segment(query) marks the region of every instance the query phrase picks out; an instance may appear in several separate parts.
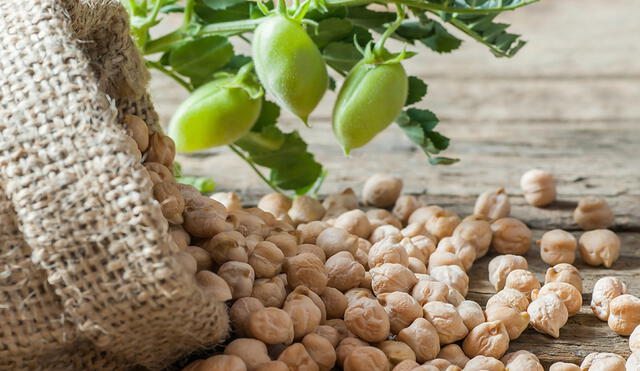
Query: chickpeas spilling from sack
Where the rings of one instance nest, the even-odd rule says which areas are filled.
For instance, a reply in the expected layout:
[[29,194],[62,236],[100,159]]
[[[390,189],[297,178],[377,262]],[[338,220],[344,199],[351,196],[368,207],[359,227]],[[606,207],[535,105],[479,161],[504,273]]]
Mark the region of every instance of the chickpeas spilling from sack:
[[[529,327],[557,339],[569,317],[576,315],[582,307],[583,284],[579,270],[573,265],[578,250],[583,263],[610,268],[620,256],[621,239],[608,228],[614,223],[613,213],[605,200],[588,196],[580,201],[573,215],[575,223],[587,231],[577,238],[571,232],[557,229],[544,233],[539,243],[541,260],[549,265],[542,284],[528,266],[527,254],[532,243],[532,232],[524,222],[511,216],[510,199],[502,187],[479,195],[472,214],[463,218],[452,211],[402,193],[403,180],[386,174],[375,174],[365,182],[361,201],[350,187],[323,200],[300,195],[293,200],[279,193],[266,194],[254,208],[243,208],[237,193],[219,193],[207,197],[191,186],[175,183],[172,171],[175,150],[172,141],[164,135],[150,132],[143,120],[135,116],[125,116],[125,126],[151,180],[153,194],[170,226],[170,234],[180,251],[179,263],[211,297],[228,302],[233,336],[219,354],[187,364],[184,371],[321,371],[339,369],[350,371],[467,371],[544,370],[536,355],[524,350],[508,353],[509,345]],[[640,370],[640,299],[628,294],[625,283],[614,277],[603,277],[594,285],[590,304],[594,317],[607,322],[613,333],[628,336],[633,355],[627,360],[613,353],[590,353],[580,365],[557,362],[549,370],[626,370]],[[552,174],[533,169],[522,176],[521,184],[524,200],[537,208],[556,201],[556,182]],[[498,254],[489,260],[487,277],[496,292],[483,306],[466,298],[473,263],[490,252]]]

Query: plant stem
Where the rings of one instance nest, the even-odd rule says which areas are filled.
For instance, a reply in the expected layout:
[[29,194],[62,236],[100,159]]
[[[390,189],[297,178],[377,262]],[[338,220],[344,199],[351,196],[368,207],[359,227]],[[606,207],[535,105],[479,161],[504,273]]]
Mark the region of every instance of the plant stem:
[[194,90],[190,83],[189,83],[174,72],[167,69],[161,63],[147,60],[146,63],[148,67],[154,68],[162,72],[170,77],[181,85],[190,92]]
[[255,165],[255,164],[251,159],[247,157],[234,145],[230,144],[228,147],[246,162],[247,162],[254,171],[271,189],[278,193],[282,193],[283,192],[262,174],[262,173]]
[[[428,2],[424,0],[383,0],[380,2],[408,5],[406,6],[417,8],[434,11],[439,11],[451,13],[483,14],[514,10],[518,8],[538,2],[540,0],[525,0],[517,4],[502,7],[488,8],[465,8],[451,7],[447,5]],[[368,4],[374,2],[370,0],[325,0],[328,7],[346,6],[348,7]]]
[[194,5],[195,5],[194,0],[186,0],[184,11],[184,19],[183,24],[187,25],[187,24],[191,23],[192,17],[193,17],[193,13]]

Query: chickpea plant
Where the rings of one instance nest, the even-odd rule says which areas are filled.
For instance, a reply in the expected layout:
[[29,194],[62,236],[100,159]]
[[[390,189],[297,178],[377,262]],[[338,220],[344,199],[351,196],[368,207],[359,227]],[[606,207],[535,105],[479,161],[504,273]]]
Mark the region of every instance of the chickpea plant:
[[[452,164],[459,160],[438,155],[449,146],[449,139],[435,130],[439,120],[433,112],[416,106],[427,93],[427,84],[415,76],[407,76],[402,62],[418,53],[405,49],[390,51],[385,44],[389,38],[399,40],[407,46],[423,45],[438,53],[448,53],[460,47],[462,40],[450,33],[447,28],[455,28],[472,39],[485,45],[497,57],[511,57],[526,43],[518,36],[507,31],[508,24],[493,22],[497,15],[533,3],[538,0],[376,0],[292,0],[251,1],[245,0],[122,0],[131,17],[131,31],[148,67],[162,72],[192,93],[175,112],[168,129],[178,151],[185,152],[226,145],[246,162],[275,192],[293,191],[297,194],[305,194],[319,187],[326,173],[308,150],[306,143],[297,131],[285,132],[277,125],[281,107],[295,115],[305,124],[327,90],[339,89],[332,116],[334,133],[345,154],[363,146],[394,122],[402,129],[409,139],[423,150],[431,164]],[[150,29],[162,22],[162,15],[182,12],[184,21],[177,29],[157,38],[151,36]],[[252,44],[252,56],[237,54],[232,43],[236,39]],[[211,191],[213,182],[185,176],[181,181],[192,184],[205,191]],[[345,77],[341,84],[335,77]]]

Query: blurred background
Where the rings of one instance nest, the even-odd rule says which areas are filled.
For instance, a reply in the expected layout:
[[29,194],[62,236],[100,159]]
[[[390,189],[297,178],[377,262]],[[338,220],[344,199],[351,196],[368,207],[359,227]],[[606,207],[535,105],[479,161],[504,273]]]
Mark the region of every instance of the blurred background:
[[[441,120],[438,130],[451,138],[451,145],[445,156],[461,158],[460,162],[451,166],[430,166],[424,154],[407,139],[400,129],[393,125],[365,147],[354,151],[349,159],[344,156],[331,131],[330,118],[334,93],[329,93],[310,118],[311,130],[286,112],[282,118],[287,129],[298,129],[310,145],[312,151],[329,172],[321,193],[325,194],[350,186],[358,191],[366,177],[376,172],[389,172],[403,177],[407,192],[462,198],[472,197],[489,188],[503,185],[510,193],[519,193],[519,178],[528,168],[541,167],[556,174],[560,194],[569,199],[588,194],[616,197],[614,203],[638,209],[638,202],[628,203],[629,198],[637,200],[640,195],[640,23],[640,0],[618,0],[605,2],[596,0],[543,0],[538,3],[503,15],[497,20],[512,24],[510,30],[523,35],[529,43],[512,59],[496,58],[485,47],[450,29],[452,33],[467,41],[457,50],[449,54],[437,54],[419,45],[421,53],[406,63],[409,73],[422,77],[429,85],[428,94],[420,105],[435,112]],[[224,147],[177,158],[187,175],[207,175],[217,182],[216,191],[236,190],[248,201],[269,190],[242,160]],[[154,74],[151,88],[157,108],[165,125],[178,105],[187,95],[183,89],[165,76]],[[624,210],[632,215],[640,215],[640,210]]]

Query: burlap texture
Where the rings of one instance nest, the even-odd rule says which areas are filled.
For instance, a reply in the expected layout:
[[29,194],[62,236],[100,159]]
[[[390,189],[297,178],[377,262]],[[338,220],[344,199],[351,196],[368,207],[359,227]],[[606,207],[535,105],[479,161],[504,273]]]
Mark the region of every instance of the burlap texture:
[[127,14],[117,0],[1,0],[0,9],[0,369],[41,369],[72,370],[127,369],[136,364],[157,370],[184,354],[200,347],[213,345],[227,335],[228,319],[224,304],[207,298],[175,258],[178,249],[167,233],[168,225],[150,191],[150,181],[132,153],[118,119],[124,112],[135,113],[144,118],[155,131],[160,129],[146,90],[148,75],[128,34]]

